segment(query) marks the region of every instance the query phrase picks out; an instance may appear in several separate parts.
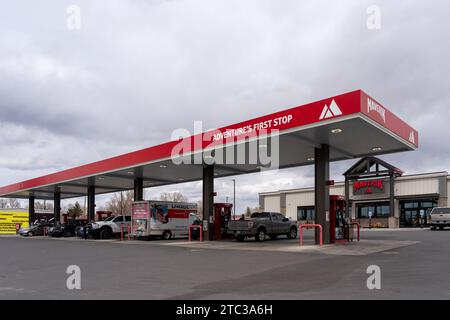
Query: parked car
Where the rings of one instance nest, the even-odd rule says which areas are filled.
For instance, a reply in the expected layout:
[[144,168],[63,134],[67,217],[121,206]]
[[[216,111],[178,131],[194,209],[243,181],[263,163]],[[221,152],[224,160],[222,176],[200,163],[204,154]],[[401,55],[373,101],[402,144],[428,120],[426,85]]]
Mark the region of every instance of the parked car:
[[22,236],[30,236],[28,237],[35,236],[43,236],[44,234],[44,230],[46,227],[49,228],[54,224],[50,222],[40,222],[38,223],[33,225],[27,228],[21,228],[18,233]]
[[77,227],[81,227],[86,225],[88,221],[85,219],[81,219],[77,220],[69,220],[66,224],[62,224],[51,228],[50,227],[48,235],[52,237],[71,237],[76,235],[75,231]]
[[265,240],[268,235],[271,239],[275,239],[281,235],[286,235],[289,239],[293,239],[297,238],[297,226],[295,222],[284,216],[280,213],[263,212],[261,213],[253,213],[250,219],[230,221],[228,225],[228,233],[233,235],[237,241],[244,241],[246,237],[255,237],[255,241],[261,242]]
[[96,239],[107,239],[111,238],[120,234],[123,226],[124,233],[127,233],[127,226],[131,224],[131,216],[112,216],[102,221],[98,221],[87,225],[88,231],[89,236]]
[[442,230],[446,227],[450,227],[450,208],[447,208],[441,207],[439,208],[435,208],[431,211],[430,216],[429,224],[431,228],[431,230],[436,230],[437,227],[441,230]]

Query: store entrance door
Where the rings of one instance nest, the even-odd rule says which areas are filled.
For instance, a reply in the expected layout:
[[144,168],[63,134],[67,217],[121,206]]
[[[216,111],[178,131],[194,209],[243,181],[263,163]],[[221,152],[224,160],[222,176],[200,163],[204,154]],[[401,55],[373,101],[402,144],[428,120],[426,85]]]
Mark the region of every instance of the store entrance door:
[[417,218],[420,213],[418,209],[406,209],[402,211],[400,219],[400,227],[415,227],[417,223]]
[[404,200],[400,202],[400,206],[401,210],[400,215],[400,226],[405,228],[410,227],[420,227],[420,222],[421,212],[425,213],[424,214],[424,225],[427,225],[428,219],[428,215],[432,208],[437,207],[437,199],[421,199],[417,200]]

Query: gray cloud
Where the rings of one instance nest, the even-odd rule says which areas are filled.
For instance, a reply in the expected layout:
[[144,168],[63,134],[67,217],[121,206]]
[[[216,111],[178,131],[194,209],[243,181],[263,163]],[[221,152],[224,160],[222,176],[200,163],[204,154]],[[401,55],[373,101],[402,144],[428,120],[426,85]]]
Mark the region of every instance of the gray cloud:
[[[20,0],[0,3],[0,172],[2,185],[159,143],[168,140],[173,129],[184,127],[192,131],[194,120],[203,120],[205,128],[218,127],[359,88],[365,90],[421,132],[421,149],[414,153],[383,157],[410,173],[450,169],[450,145],[445,142],[450,100],[447,77],[450,72],[449,52],[450,22],[447,16],[450,8],[448,1],[433,1],[432,5],[424,1],[378,1],[382,14],[382,28],[378,32],[366,29],[366,8],[373,2],[350,0],[343,3],[332,1],[150,1],[77,1],[82,13],[82,29],[70,32],[66,27],[68,1],[40,1],[39,5]],[[239,194],[245,204],[256,206],[258,192],[312,185],[312,167],[282,170],[269,184],[263,176],[254,175],[238,178]],[[194,198],[200,196],[199,188],[195,185],[176,187]],[[353,161],[332,165],[333,176],[337,178]],[[224,193],[229,193],[229,187],[224,186]]]

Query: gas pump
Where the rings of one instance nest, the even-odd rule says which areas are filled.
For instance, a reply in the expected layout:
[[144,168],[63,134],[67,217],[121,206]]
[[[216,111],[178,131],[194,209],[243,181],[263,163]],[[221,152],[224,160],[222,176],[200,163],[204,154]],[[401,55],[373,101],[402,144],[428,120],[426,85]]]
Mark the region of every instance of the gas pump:
[[214,236],[215,240],[220,240],[228,237],[227,233],[228,223],[231,219],[233,205],[226,203],[214,203]]
[[345,196],[330,195],[330,209],[329,213],[330,223],[330,243],[334,243],[337,241],[345,239],[345,229],[346,223],[344,215],[346,208]]

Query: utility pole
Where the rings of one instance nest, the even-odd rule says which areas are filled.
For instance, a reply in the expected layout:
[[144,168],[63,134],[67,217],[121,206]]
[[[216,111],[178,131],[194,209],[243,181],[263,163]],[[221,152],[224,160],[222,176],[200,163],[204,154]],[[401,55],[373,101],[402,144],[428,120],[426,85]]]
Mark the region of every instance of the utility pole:
[[234,201],[233,205],[233,209],[234,221],[236,218],[236,192],[235,194],[236,188],[235,190],[236,186],[236,181],[237,180],[233,179],[233,203]]
[[120,210],[122,217],[123,215],[123,191],[121,191],[120,194],[121,199],[120,204]]

